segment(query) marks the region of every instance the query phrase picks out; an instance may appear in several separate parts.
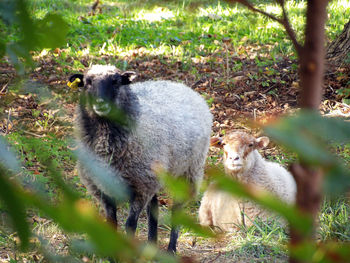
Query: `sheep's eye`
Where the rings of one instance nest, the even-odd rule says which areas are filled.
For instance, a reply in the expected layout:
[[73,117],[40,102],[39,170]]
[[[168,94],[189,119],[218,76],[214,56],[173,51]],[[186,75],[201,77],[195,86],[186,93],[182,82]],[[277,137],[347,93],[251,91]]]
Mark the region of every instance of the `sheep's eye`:
[[253,145],[255,144],[251,143],[247,146],[251,148],[252,146],[253,148]]
[[119,86],[121,81],[119,76],[113,76],[112,79],[112,84],[114,85],[118,85]]
[[91,79],[86,79],[86,85],[91,85],[92,83]]

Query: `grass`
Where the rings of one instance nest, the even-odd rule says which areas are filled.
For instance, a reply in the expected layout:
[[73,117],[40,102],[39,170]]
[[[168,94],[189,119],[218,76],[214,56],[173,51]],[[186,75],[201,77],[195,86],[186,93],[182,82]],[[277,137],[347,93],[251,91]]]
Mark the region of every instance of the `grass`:
[[[38,67],[50,68],[38,72],[47,78],[54,74],[63,79],[73,71],[79,71],[92,63],[112,63],[124,70],[129,68],[130,61],[144,60],[148,61],[155,57],[164,65],[181,62],[178,71],[188,71],[199,80],[202,74],[194,65],[200,64],[204,61],[210,63],[211,67],[226,72],[225,61],[227,51],[234,65],[230,70],[233,72],[243,70],[242,60],[251,58],[261,70],[251,77],[252,82],[264,75],[263,85],[269,86],[273,80],[270,76],[276,74],[271,66],[283,57],[295,59],[293,48],[280,25],[260,15],[254,14],[238,5],[232,5],[219,1],[205,1],[203,5],[195,6],[188,1],[140,5],[139,1],[102,1],[102,13],[94,16],[88,16],[92,0],[62,1],[37,0],[28,2],[31,15],[37,18],[43,18],[47,12],[58,12],[70,25],[67,44],[56,50],[44,50],[33,53]],[[71,123],[60,122],[60,115],[49,110],[38,94],[38,108],[30,112],[31,128],[42,137],[34,137],[20,130],[16,130],[6,136],[24,167],[17,176],[24,184],[37,186],[45,198],[58,199],[57,191],[45,172],[46,167],[38,161],[38,155],[42,154],[56,162],[64,177],[85,198],[86,193],[74,171],[75,157],[71,150],[74,144],[69,138],[72,134]],[[180,240],[181,252],[195,255],[199,259],[216,257],[212,249],[209,255],[201,255],[200,248],[210,250],[213,243],[223,243],[217,262],[241,261],[246,262],[285,262],[287,258],[286,244],[288,236],[283,228],[275,221],[267,223],[258,221],[255,225],[219,240],[198,239],[197,246],[187,248],[186,243],[194,243],[194,235],[190,229],[184,229]],[[319,241],[332,240],[350,242],[350,209],[348,201],[344,198],[333,200],[326,199],[319,218],[320,222],[318,237]],[[84,259],[90,262],[101,262],[105,260],[91,255],[84,255],[70,251],[72,240],[83,237],[68,235],[62,232],[55,223],[39,214],[34,210],[29,215],[35,234],[47,243],[46,247],[53,246],[52,255],[46,254],[46,259],[58,254],[65,256],[72,255],[73,259]],[[11,262],[30,261],[45,261],[43,254],[51,252],[34,239],[28,252],[18,252],[18,239],[11,229],[4,227],[7,218],[1,211],[0,238],[0,258],[3,259],[3,253],[7,253]],[[326,27],[328,41],[334,39],[350,16],[349,0],[335,0],[329,4],[329,17]],[[287,9],[293,26],[297,31],[300,40],[305,21],[303,15],[307,1],[287,1]],[[52,89],[56,92],[50,99],[53,109],[61,108],[59,102],[69,104],[76,101],[77,97],[59,83]],[[167,213],[163,206],[161,210],[161,246],[165,246],[165,237],[169,226]],[[13,40],[19,37],[15,28],[10,28],[0,25],[0,35]],[[294,161],[296,157],[286,151],[276,156],[270,158],[284,164]],[[265,10],[275,13],[280,11],[271,1],[255,1]],[[346,145],[336,150],[348,164],[350,160],[350,145]],[[144,240],[146,231],[146,222],[143,217],[140,223],[141,229],[139,233]],[[195,216],[200,202],[196,202],[189,209],[188,213]],[[208,163],[217,163],[220,157],[216,154],[208,157]],[[127,206],[122,206],[118,212],[122,214],[120,222],[125,220]],[[205,97],[210,107],[215,103],[213,98]],[[222,42],[230,39],[230,45],[228,51]],[[0,103],[1,114],[5,113],[4,106]],[[18,95],[29,91],[13,91]],[[1,59],[0,64],[7,64],[6,59]],[[42,90],[40,86],[35,90]]]
[[[162,6],[158,5],[152,5],[147,8],[136,5],[137,1],[103,1],[102,8],[102,13],[94,16],[88,16],[91,4],[91,0],[69,1],[29,1],[29,8],[33,17],[42,18],[49,12],[60,13],[70,26],[67,46],[60,47],[62,52],[54,56],[56,61],[62,65],[70,65],[70,69],[79,70],[84,66],[78,59],[87,58],[90,64],[93,57],[101,63],[105,63],[103,59],[98,59],[99,56],[107,55],[115,58],[115,62],[134,55],[155,55],[160,57],[165,56],[188,63],[194,58],[203,57],[210,55],[222,49],[222,39],[229,39],[237,50],[243,46],[250,45],[262,47],[262,53],[268,53],[268,60],[274,60],[281,56],[294,56],[292,45],[279,24],[258,14],[253,13],[238,5],[229,5],[223,1],[208,1],[193,10],[187,1]],[[330,2],[329,10],[330,14],[327,23],[327,39],[333,39],[341,30],[350,15],[350,10],[348,2],[344,0]],[[305,1],[287,1],[287,9],[292,23],[300,38],[302,34],[305,21],[303,15],[306,3]],[[275,4],[258,1],[260,7],[275,14],[280,11]],[[53,56],[52,50],[47,55]],[[12,34],[12,38],[16,38],[16,34]],[[240,52],[248,52],[244,50]]]
[[321,241],[330,240],[337,240],[345,242],[350,242],[350,226],[348,222],[350,214],[350,208],[349,203],[345,198],[341,198],[336,200],[325,200],[322,212],[320,216],[320,227],[318,233]]

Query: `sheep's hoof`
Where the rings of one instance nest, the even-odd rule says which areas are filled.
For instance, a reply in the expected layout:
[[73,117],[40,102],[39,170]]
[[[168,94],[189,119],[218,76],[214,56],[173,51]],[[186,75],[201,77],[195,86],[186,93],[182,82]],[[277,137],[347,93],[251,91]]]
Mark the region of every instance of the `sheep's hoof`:
[[174,248],[169,246],[167,250],[168,253],[172,255],[176,255],[176,247]]

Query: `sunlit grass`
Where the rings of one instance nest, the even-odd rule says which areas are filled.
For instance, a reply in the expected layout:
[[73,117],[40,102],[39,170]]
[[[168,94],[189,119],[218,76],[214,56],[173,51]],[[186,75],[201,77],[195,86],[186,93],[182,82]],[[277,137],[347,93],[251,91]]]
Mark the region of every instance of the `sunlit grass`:
[[160,21],[166,19],[170,19],[175,17],[174,13],[167,8],[164,8],[158,7],[151,10],[149,11],[145,10],[141,10],[137,15],[135,18],[137,20],[145,20],[151,22]]
[[[287,56],[293,55],[294,50],[281,25],[261,15],[253,13],[238,4],[231,5],[221,1],[206,1],[203,5],[193,8],[186,2],[167,4],[158,3],[154,5],[136,5],[137,1],[123,1],[119,2],[109,1],[103,1],[101,5],[102,13],[98,13],[94,16],[89,16],[90,9],[92,2],[88,0],[72,1],[42,1],[29,1],[32,15],[38,18],[44,17],[46,13],[52,11],[61,14],[70,25],[67,47],[62,45],[61,49],[66,49],[66,55],[75,58],[106,55],[111,56],[127,57],[133,55],[135,50],[142,48],[144,54],[165,56],[180,60],[186,57],[206,56],[218,50],[215,40],[221,41],[224,37],[230,39],[235,48],[243,44],[241,39],[245,39],[244,44],[260,45],[274,56],[278,55]],[[329,19],[326,26],[328,39],[333,39],[341,30],[350,15],[349,1],[339,0],[329,3]],[[305,21],[304,16],[306,1],[288,1],[286,6],[292,26],[296,30],[298,37],[302,40]],[[278,16],[282,11],[277,4],[272,2],[265,3],[261,2],[258,7]]]

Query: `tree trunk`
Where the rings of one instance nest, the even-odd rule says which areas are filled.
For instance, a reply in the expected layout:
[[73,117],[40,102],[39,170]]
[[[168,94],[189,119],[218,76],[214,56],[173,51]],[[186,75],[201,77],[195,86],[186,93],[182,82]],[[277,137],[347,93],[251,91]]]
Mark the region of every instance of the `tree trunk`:
[[299,72],[301,91],[301,98],[300,105],[302,108],[318,110],[322,97],[323,91],[324,69],[324,58],[325,54],[324,47],[324,39],[325,23],[327,15],[326,8],[329,0],[309,0],[308,3],[306,17],[305,42],[300,54],[299,55],[299,62],[300,68]]
[[[299,72],[301,92],[301,97],[300,106],[305,109],[318,110],[322,97],[323,91],[325,50],[324,46],[325,38],[324,36],[326,16],[326,8],[329,0],[309,0],[307,5],[306,20],[305,39],[304,46],[300,49],[299,58]],[[319,212],[322,200],[322,189],[323,175],[320,169],[313,169],[302,164],[295,164],[291,167],[291,171],[295,179],[297,186],[297,191],[296,204],[299,209],[313,218],[313,231],[307,234],[303,234],[299,233],[298,229],[291,228],[291,234],[290,247],[296,247],[312,240],[316,224],[316,219]],[[290,263],[302,262],[290,254]]]
[[[341,34],[329,45],[327,49],[327,53],[326,57],[328,61],[331,65],[337,66],[341,66],[345,64],[346,60],[350,60],[350,19],[349,22],[345,25],[343,30]],[[350,64],[350,62],[347,62],[347,64]]]
[[[299,72],[301,92],[301,99],[299,104],[301,108],[317,111],[321,102],[323,91],[324,73],[325,51],[324,42],[325,44],[325,23],[327,16],[327,7],[329,0],[307,0],[307,6],[306,17],[305,40],[303,46],[299,43],[291,26],[288,19],[285,8],[285,0],[276,0],[282,8],[283,16],[279,18],[255,7],[247,0],[227,0],[231,2],[238,2],[246,6],[251,10],[262,14],[278,22],[284,26],[287,34],[289,35],[297,52],[299,61]],[[292,164],[291,170],[296,182],[297,187],[296,206],[305,214],[310,216],[313,220],[313,226],[310,232],[302,233],[297,229],[291,226],[291,236],[290,245],[291,249],[290,260],[291,263],[301,263],[302,261],[293,252],[306,243],[310,244],[314,243],[314,231],[323,196],[322,188],[323,180],[323,175],[322,170],[302,164]]]

